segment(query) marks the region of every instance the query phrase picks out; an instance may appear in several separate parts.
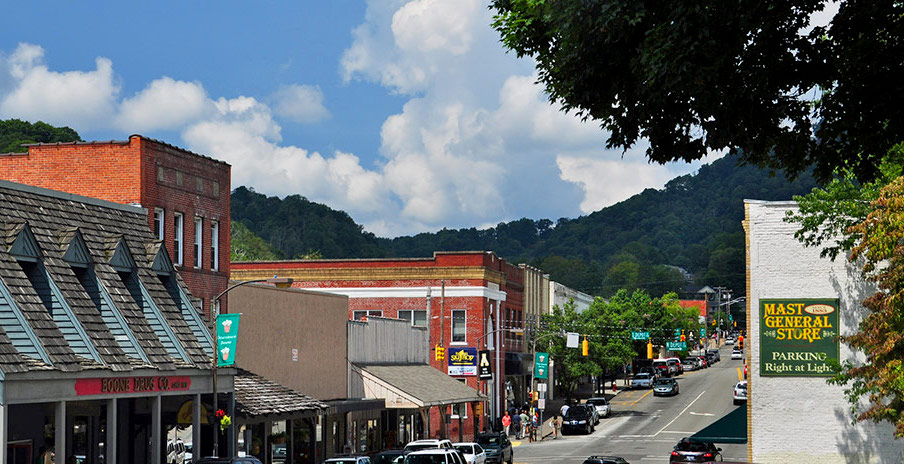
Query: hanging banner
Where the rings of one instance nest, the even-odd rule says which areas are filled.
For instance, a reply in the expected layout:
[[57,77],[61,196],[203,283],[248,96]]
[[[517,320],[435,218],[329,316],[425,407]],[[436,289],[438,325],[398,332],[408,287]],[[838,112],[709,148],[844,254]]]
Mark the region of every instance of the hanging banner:
[[477,376],[477,349],[472,347],[450,347],[448,350],[448,375],[455,376]]
[[836,374],[828,361],[839,361],[839,299],[769,299],[760,301],[759,310],[760,375],[767,376],[824,377]]
[[490,350],[481,350],[478,354],[478,373],[479,379],[484,380],[492,379],[492,372],[490,360],[489,358],[490,354]]
[[217,316],[217,366],[231,366],[235,364],[236,347],[237,343],[239,326],[239,320],[240,314],[236,313],[231,313],[227,314],[221,314]]
[[549,357],[548,353],[544,352],[535,352],[534,371],[534,377],[538,379],[548,379],[549,361]]

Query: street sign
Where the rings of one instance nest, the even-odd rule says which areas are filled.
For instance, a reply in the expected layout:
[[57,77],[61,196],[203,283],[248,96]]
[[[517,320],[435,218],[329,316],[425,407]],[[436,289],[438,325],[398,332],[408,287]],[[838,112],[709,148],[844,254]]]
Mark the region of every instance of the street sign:
[[492,379],[492,374],[491,365],[489,359],[489,350],[480,350],[478,357],[478,371],[479,379],[484,380]]
[[545,410],[546,400],[545,398],[541,398],[538,400],[538,404],[537,408],[541,410]]
[[537,389],[540,392],[546,392],[547,390],[547,384],[543,382],[538,382]]
[[235,362],[236,348],[238,339],[237,335],[239,327],[239,313],[232,313],[228,314],[220,314],[217,318],[217,366],[232,366]]
[[579,337],[579,333],[567,333],[566,342],[566,348],[578,348],[580,343]]
[[549,357],[548,353],[542,352],[538,352],[535,354],[534,367],[534,377],[538,379],[548,379],[548,373]]
[[676,328],[675,330],[674,328],[674,336],[678,337],[679,336],[681,335],[681,330],[680,328]]
[[685,342],[666,342],[666,349],[669,351],[686,351],[687,349],[687,343]]
[[700,338],[702,339],[706,337],[706,329],[704,328],[700,328]]
[[633,331],[631,332],[632,340],[649,340],[650,336],[649,332],[647,331]]

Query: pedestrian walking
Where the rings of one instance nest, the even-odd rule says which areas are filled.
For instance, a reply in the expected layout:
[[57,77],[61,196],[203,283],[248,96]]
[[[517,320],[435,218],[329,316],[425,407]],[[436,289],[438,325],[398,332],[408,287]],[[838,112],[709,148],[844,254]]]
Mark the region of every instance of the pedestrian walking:
[[521,436],[521,428],[522,426],[520,414],[519,415],[517,409],[514,409],[512,416],[512,430],[515,438],[520,440]]
[[530,441],[533,442],[537,441],[537,435],[539,428],[540,423],[539,422],[539,418],[538,414],[534,410],[531,420],[531,436]]
[[521,411],[520,418],[522,426],[522,434],[520,438],[524,438],[528,434],[530,425],[530,419],[525,409]]
[[554,430],[554,439],[558,439],[559,433],[561,426],[561,418],[558,416],[554,416],[552,421],[552,425]]
[[512,422],[512,418],[506,410],[502,419],[502,425],[503,425],[506,437],[510,437],[510,429]]

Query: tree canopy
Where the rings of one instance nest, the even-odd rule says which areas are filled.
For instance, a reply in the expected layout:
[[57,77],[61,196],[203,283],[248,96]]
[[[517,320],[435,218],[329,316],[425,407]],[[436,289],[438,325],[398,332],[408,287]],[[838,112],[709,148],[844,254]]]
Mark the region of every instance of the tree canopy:
[[826,181],[841,167],[863,181],[875,177],[880,158],[900,140],[904,122],[904,63],[899,57],[904,56],[904,1],[843,0],[829,27],[810,27],[811,15],[824,9],[830,0],[791,0],[780,2],[749,0],[714,2],[703,0],[491,0],[495,26],[505,46],[519,55],[535,59],[539,78],[553,102],[599,124],[609,132],[607,146],[627,149],[644,141],[649,143],[646,156],[656,162],[699,159],[709,152],[727,149],[740,155],[740,161],[796,175],[813,166],[817,177]]
[[55,127],[40,121],[33,123],[16,119],[0,120],[0,153],[9,153],[26,152],[27,148],[21,146],[25,144],[81,141],[79,134],[74,130],[68,127]]

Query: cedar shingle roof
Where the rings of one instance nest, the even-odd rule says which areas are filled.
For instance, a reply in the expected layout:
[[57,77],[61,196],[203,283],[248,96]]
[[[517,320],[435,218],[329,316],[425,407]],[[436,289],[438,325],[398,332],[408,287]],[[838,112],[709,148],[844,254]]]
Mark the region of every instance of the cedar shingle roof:
[[322,411],[330,408],[327,404],[260,376],[239,368],[234,380],[234,389],[237,414],[249,418],[277,415],[285,415],[289,416]]
[[[127,371],[137,367],[155,367],[162,370],[172,370],[178,365],[208,369],[211,361],[182,317],[179,309],[150,267],[154,255],[148,256],[155,238],[148,227],[146,210],[0,180],[0,283],[7,288],[21,314],[47,354],[51,365],[19,353],[11,343],[8,335],[0,328],[0,369],[4,372],[51,369],[67,371],[102,368]],[[9,248],[26,224],[32,232],[42,254],[41,264],[56,285],[91,344],[98,352],[102,363],[77,355],[72,349],[19,262],[8,254]],[[93,271],[148,358],[150,365],[126,355],[98,310],[98,305],[82,285],[77,274],[63,258],[76,232],[80,233],[91,257]],[[135,261],[137,276],[157,305],[189,357],[189,362],[175,361],[167,352],[117,272],[108,263],[119,242],[124,239]],[[184,287],[184,281],[177,279],[179,285]]]

